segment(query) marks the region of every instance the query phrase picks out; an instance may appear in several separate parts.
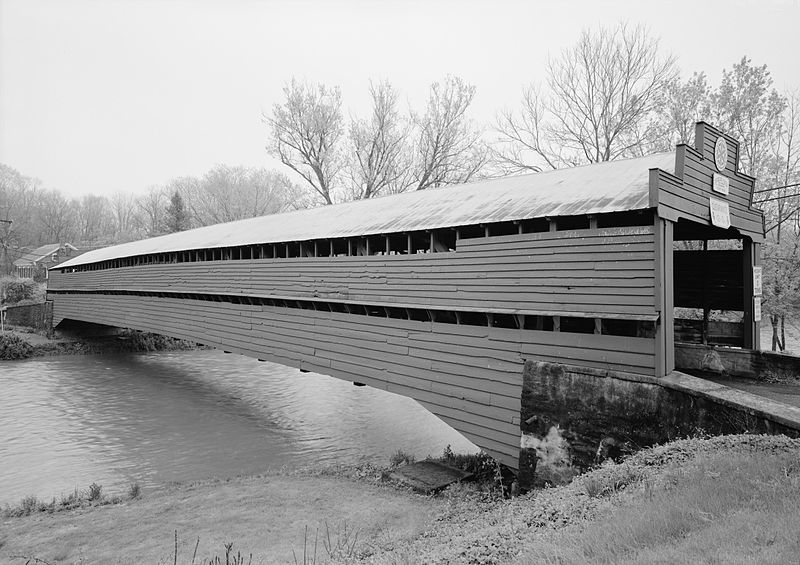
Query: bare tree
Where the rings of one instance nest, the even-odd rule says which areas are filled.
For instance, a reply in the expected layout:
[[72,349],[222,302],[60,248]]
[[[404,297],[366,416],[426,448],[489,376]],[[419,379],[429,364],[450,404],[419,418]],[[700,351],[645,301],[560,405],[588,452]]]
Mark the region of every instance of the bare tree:
[[146,194],[137,199],[137,206],[142,216],[143,229],[148,236],[155,236],[163,233],[163,213],[166,205],[167,197],[164,190],[160,187],[155,186],[150,188]]
[[112,195],[110,199],[110,207],[113,225],[114,235],[116,242],[125,242],[134,239],[141,224],[137,216],[136,203],[135,197],[130,193],[117,192]]
[[800,92],[790,92],[785,98],[786,106],[777,125],[777,130],[769,135],[770,141],[769,153],[763,166],[759,167],[764,171],[760,184],[768,186],[755,196],[756,204],[763,208],[766,218],[766,231],[773,236],[777,244],[781,244],[785,223],[797,217],[800,210],[800,147]]
[[[800,279],[797,274],[800,263],[798,248],[800,244],[800,231],[796,222],[800,208],[800,152],[797,147],[800,136],[800,98],[796,91],[785,97],[787,104],[778,126],[778,131],[768,133],[771,143],[769,156],[761,168],[765,174],[760,183],[771,187],[756,195],[758,203],[765,211],[767,239],[763,247],[764,277],[764,308],[772,327],[772,350],[784,350],[786,346],[785,331],[786,316],[796,315],[800,299]],[[795,220],[794,226],[789,222]]]
[[113,230],[112,227],[113,220],[109,202],[107,198],[102,196],[86,195],[78,202],[77,207],[78,214],[77,219],[80,242],[91,244],[96,242],[101,238],[110,236]]
[[595,32],[585,29],[575,47],[564,50],[559,57],[547,62],[547,92],[543,93],[540,86],[532,85],[523,90],[523,105],[519,112],[504,112],[498,116],[497,127],[500,137],[495,156],[507,168],[519,170],[537,170],[543,167],[552,169],[640,155],[658,149],[663,131],[656,115],[657,105],[663,90],[677,75],[674,56],[660,57],[658,49],[658,41],[651,38],[644,27],[620,24],[614,31],[601,28]]
[[333,192],[343,165],[343,159],[339,145],[344,129],[341,108],[341,94],[338,87],[329,88],[322,84],[316,85],[293,80],[284,88],[285,102],[273,105],[272,116],[262,116],[270,129],[271,137],[267,147],[268,151],[301,176],[322,197],[326,204],[333,204]]
[[23,176],[19,172],[12,168],[0,163],[0,276],[10,274],[13,269],[13,261],[18,253],[14,253],[19,245],[19,236],[12,228],[17,207],[17,200],[26,183]]
[[217,165],[201,179],[184,179],[180,191],[187,196],[186,201],[197,226],[201,226],[255,217],[275,213],[286,209],[294,196],[294,188],[290,180],[284,175],[277,172],[264,169],[252,169],[240,166]]
[[363,199],[375,196],[382,192],[398,192],[404,190],[408,183],[408,157],[406,147],[406,139],[409,133],[409,125],[405,123],[398,110],[398,92],[386,81],[370,85],[370,93],[372,100],[372,116],[368,119],[353,119],[349,131],[352,153],[348,168],[353,199]]
[[720,88],[712,95],[713,121],[725,131],[739,138],[741,147],[740,168],[746,173],[757,178],[764,178],[771,145],[780,128],[781,117],[786,107],[786,99],[772,87],[773,81],[766,65],[753,66],[750,59],[743,57],[740,62],[734,65],[731,71],[724,70]]
[[68,202],[57,190],[51,190],[40,193],[38,215],[40,230],[40,239],[39,244],[46,243],[64,243],[76,236],[76,229],[77,203]]
[[33,247],[41,244],[41,235],[38,229],[39,199],[42,193],[41,180],[23,175],[19,171],[0,163],[0,217],[7,228],[8,257],[12,259],[19,254],[19,247]]
[[423,115],[415,115],[414,120],[418,131],[414,155],[415,160],[414,173],[414,184],[417,191],[438,186],[468,182],[481,171],[488,161],[488,150],[481,139],[482,132],[475,127],[467,115],[467,111],[474,97],[476,88],[456,76],[447,76],[443,82],[436,82],[431,85],[426,111]]
[[506,174],[511,174],[523,172],[539,172],[543,169],[537,162],[537,157],[543,159],[546,166],[550,168],[558,168],[558,160],[550,157],[550,151],[543,153],[546,110],[542,99],[540,87],[532,85],[523,88],[522,107],[519,112],[504,110],[498,114],[497,119],[496,130],[500,133],[500,137],[492,148],[492,156],[502,172]]
[[711,114],[711,101],[712,91],[708,84],[705,73],[695,73],[684,83],[677,77],[667,84],[662,94],[659,113],[663,119],[665,132],[663,150],[671,150],[679,143],[690,144],[694,142],[695,128],[697,121],[707,120]]
[[785,328],[786,317],[797,312],[797,307],[800,300],[800,277],[796,276],[800,268],[800,239],[795,232],[793,238],[785,238],[780,242],[772,242],[764,247],[764,303],[763,307],[772,327],[772,351],[779,350],[784,351],[786,347]]

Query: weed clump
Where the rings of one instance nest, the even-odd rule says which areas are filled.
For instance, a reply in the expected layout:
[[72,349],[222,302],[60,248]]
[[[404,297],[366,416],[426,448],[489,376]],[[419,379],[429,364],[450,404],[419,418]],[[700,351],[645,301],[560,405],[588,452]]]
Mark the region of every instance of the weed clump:
[[[350,560],[356,556],[356,547],[360,530],[347,525],[346,521],[334,528],[332,532],[326,520],[322,543],[328,558],[335,561]],[[297,553],[292,550],[295,565],[316,565],[318,541],[320,536],[320,531],[317,527],[314,540],[313,553],[310,553],[308,528],[307,524],[304,529],[302,558],[298,559]]]
[[0,360],[14,360],[25,359],[31,357],[33,353],[33,346],[25,340],[13,334],[8,333],[0,334]]
[[102,497],[102,486],[96,483],[92,483],[89,487],[87,495],[87,499],[92,502],[100,500]]
[[[125,497],[116,495],[108,497],[104,494],[102,485],[93,482],[86,490],[80,490],[76,488],[70,494],[62,494],[58,500],[54,497],[50,502],[41,501],[36,496],[30,495],[23,498],[17,506],[6,506],[0,510],[0,517],[23,517],[39,512],[52,513],[90,506],[116,504],[124,501]],[[138,483],[133,483],[128,488],[127,497],[130,501],[141,497],[141,488]]]
[[415,462],[415,458],[413,455],[406,452],[402,450],[397,450],[390,458],[390,467],[397,467],[403,465],[411,464]]
[[134,483],[130,484],[128,488],[128,497],[132,500],[138,499],[141,495],[141,488],[138,483],[134,482]]
[[489,483],[500,482],[501,478],[501,472],[499,464],[490,456],[482,451],[478,453],[466,454],[462,454],[453,452],[451,446],[447,445],[440,460],[444,464],[472,474],[475,481],[479,483]]

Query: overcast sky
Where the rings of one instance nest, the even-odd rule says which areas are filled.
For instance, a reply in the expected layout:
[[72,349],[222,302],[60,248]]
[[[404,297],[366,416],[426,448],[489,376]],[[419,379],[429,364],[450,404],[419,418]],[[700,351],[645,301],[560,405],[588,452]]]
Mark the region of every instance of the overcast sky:
[[450,72],[478,86],[471,116],[480,122],[491,122],[497,109],[517,105],[522,85],[542,79],[546,58],[575,43],[582,28],[625,21],[649,26],[652,35],[660,38],[662,51],[675,53],[684,76],[704,70],[716,86],[723,70],[747,54],[755,64],[767,64],[779,89],[800,88],[800,0],[642,2],[617,0],[529,2],[515,1],[294,1],[0,0],[0,161],[71,196],[141,191],[177,176],[202,174],[216,164],[280,167],[264,150],[267,131],[259,116],[281,100],[283,84],[294,76],[341,86],[347,113],[360,115],[368,111],[368,80],[388,78],[400,91],[409,105],[420,107],[430,84]]

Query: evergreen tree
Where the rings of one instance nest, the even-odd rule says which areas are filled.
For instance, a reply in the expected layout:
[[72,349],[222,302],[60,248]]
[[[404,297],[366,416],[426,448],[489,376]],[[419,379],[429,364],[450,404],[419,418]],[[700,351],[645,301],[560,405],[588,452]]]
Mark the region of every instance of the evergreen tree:
[[176,190],[170,199],[170,202],[165,211],[164,228],[167,233],[172,233],[187,230],[190,226],[190,218],[182,197]]

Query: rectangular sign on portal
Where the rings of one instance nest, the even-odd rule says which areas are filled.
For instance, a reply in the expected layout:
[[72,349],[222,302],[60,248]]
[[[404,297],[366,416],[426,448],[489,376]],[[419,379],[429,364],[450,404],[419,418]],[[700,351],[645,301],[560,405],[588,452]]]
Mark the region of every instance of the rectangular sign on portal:
[[729,206],[727,202],[710,197],[709,201],[711,220],[712,225],[725,229],[729,228],[731,224],[730,221],[730,215]]
[[729,179],[721,174],[715,173],[713,175],[712,190],[725,195],[729,195]]

